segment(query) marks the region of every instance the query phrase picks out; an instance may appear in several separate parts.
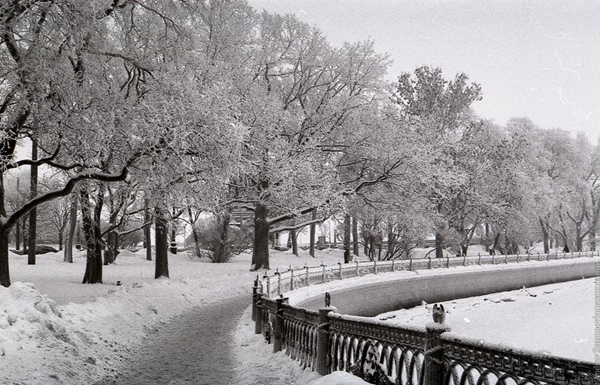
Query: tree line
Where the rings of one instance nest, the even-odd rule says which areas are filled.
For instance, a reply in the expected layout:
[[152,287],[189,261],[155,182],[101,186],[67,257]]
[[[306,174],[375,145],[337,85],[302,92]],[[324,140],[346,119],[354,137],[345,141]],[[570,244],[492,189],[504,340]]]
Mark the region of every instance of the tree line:
[[[216,218],[215,260],[231,253],[230,232],[233,212],[246,211],[253,217],[253,270],[269,268],[269,234],[310,227],[314,245],[314,226],[334,214],[344,215],[347,256],[350,249],[350,233],[359,233],[352,220],[361,224],[365,247],[375,250],[377,238],[387,238],[386,258],[405,257],[426,234],[435,234],[437,256],[447,247],[464,254],[476,236],[486,240],[490,250],[503,251],[528,244],[540,237],[548,248],[554,238],[576,250],[584,247],[586,237],[593,248],[600,207],[597,182],[600,150],[581,135],[574,138],[560,129],[542,130],[523,117],[500,126],[475,115],[469,107],[482,98],[482,88],[460,72],[448,81],[439,68],[421,67],[390,82],[385,77],[391,58],[375,51],[372,40],[331,46],[321,31],[291,16],[256,12],[243,0],[109,0],[89,2],[77,0],[14,0],[0,5],[0,171],[0,285],[9,286],[9,239],[27,218],[35,230],[36,208],[69,196],[69,216],[80,216],[87,257],[83,283],[102,283],[102,265],[115,259],[120,241],[128,230],[143,229],[148,247],[151,224],[155,230],[155,277],[168,276],[169,222],[185,216],[192,224],[205,212]],[[16,191],[10,178],[23,169],[30,171],[29,191],[20,200],[9,198]],[[47,188],[38,186],[38,172],[52,178]],[[19,143],[29,143],[32,151],[20,149]],[[138,218],[126,231],[125,221]]]

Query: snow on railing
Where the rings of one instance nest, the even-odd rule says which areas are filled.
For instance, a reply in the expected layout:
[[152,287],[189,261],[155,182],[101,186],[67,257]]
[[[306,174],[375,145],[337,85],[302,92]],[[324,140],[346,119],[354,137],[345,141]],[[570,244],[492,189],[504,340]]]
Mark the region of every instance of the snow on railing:
[[290,266],[289,270],[283,271],[276,270],[270,276],[266,270],[262,278],[258,276],[255,282],[258,291],[269,297],[279,296],[284,293],[302,287],[343,279],[387,272],[426,270],[463,266],[508,264],[535,261],[544,261],[600,257],[600,251],[585,251],[587,252],[551,253],[532,253],[509,255],[485,255],[436,258],[429,257],[425,258],[415,258],[386,261],[372,261],[344,263],[339,262],[335,265],[304,266],[304,267],[294,269]]

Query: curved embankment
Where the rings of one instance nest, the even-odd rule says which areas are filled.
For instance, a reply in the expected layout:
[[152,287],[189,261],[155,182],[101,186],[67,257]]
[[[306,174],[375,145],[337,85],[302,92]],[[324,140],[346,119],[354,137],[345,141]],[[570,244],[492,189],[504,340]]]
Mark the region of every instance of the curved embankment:
[[[542,262],[508,266],[504,266],[500,269],[471,269],[462,272],[460,266],[453,272],[446,270],[444,274],[408,277],[404,276],[396,279],[362,285],[360,283],[346,288],[331,290],[332,303],[339,313],[369,317],[390,311],[417,306],[424,301],[431,303],[483,295],[493,293],[568,281],[597,276],[600,269],[600,260],[590,259],[586,261],[562,261],[550,264]],[[296,306],[309,309],[317,309],[324,306],[322,294],[315,297],[300,301]]]

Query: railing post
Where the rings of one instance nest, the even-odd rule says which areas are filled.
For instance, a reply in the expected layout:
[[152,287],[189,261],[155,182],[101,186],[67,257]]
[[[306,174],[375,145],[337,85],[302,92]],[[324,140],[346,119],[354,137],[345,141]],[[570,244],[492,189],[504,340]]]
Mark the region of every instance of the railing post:
[[295,290],[294,283],[294,271],[290,264],[289,272],[290,270],[290,291],[293,290]]
[[478,253],[478,265],[481,266],[481,255],[482,254]]
[[268,275],[266,271],[263,277],[263,279],[266,279],[266,292],[262,292],[268,297],[272,296],[271,295],[270,286],[270,278]]
[[257,299],[256,303],[255,330],[255,334],[261,334],[262,332],[262,323],[263,321],[262,306],[261,302],[264,295],[263,293],[257,293],[256,299]]
[[277,275],[277,294],[278,296],[281,295],[281,274],[277,268],[275,273],[273,274]]
[[374,274],[376,275],[378,273],[377,266],[377,260],[375,259],[373,260],[374,264]]
[[252,305],[252,320],[255,321],[257,320],[257,313],[258,305],[257,307],[259,289],[261,289],[260,283],[258,275],[255,281],[254,282],[253,290]]
[[440,337],[442,333],[447,332],[451,330],[450,326],[444,324],[445,312],[443,306],[435,304],[433,310],[434,322],[426,324],[426,339],[424,357],[424,362],[423,385],[438,385],[443,383],[445,372],[445,366],[443,360],[443,350]]
[[309,268],[307,264],[305,264],[306,276],[306,285],[309,286],[310,286],[310,279],[309,272]]
[[357,278],[359,275],[359,262],[357,261],[355,261],[355,272]]
[[283,304],[287,302],[288,298],[276,298],[276,310],[275,319],[273,327],[274,328],[273,332],[274,336],[273,352],[275,353],[281,351],[282,349],[284,330],[283,308]]
[[325,283],[326,281],[326,272],[325,270],[326,266],[323,262],[321,265],[322,269],[322,283]]
[[342,265],[341,261],[338,261],[339,268],[339,272],[340,280],[343,280]]
[[320,375],[327,375],[331,373],[330,360],[330,325],[328,316],[329,312],[334,311],[336,307],[327,307],[319,309],[319,323],[317,337],[317,370]]

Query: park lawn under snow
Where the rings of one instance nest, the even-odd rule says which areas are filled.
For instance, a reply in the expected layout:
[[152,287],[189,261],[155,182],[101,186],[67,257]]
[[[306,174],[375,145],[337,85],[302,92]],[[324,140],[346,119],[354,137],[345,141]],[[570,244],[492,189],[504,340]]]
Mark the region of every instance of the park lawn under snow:
[[[244,254],[225,264],[214,264],[204,259],[190,258],[185,252],[170,256],[169,268],[171,279],[154,280],[154,262],[145,261],[145,249],[135,253],[123,251],[114,265],[104,266],[104,284],[84,285],[80,284],[85,268],[85,253],[77,253],[73,264],[63,263],[61,253],[39,255],[35,266],[27,266],[27,257],[10,254],[12,287],[0,289],[0,383],[27,384],[92,384],[106,378],[117,377],[119,368],[127,365],[130,355],[149,333],[171,318],[195,306],[202,306],[246,294],[250,305],[252,283],[257,274],[249,271],[251,255]],[[325,377],[301,368],[282,353],[272,354],[272,348],[254,333],[254,327],[247,309],[234,332],[238,364],[237,370],[242,373],[240,385],[258,384],[265,373],[277,373],[278,384],[365,384],[361,380],[346,373],[337,372]],[[589,299],[589,287],[569,283],[556,290],[551,312],[530,311],[530,304],[517,312],[521,324],[544,325],[537,330],[517,339],[518,346],[525,347],[536,333],[548,339],[548,325],[571,323],[572,329],[591,330],[588,334],[579,336],[555,335],[579,341],[586,339],[593,341],[593,314],[576,319],[571,316],[582,309],[593,309],[593,297]],[[506,325],[515,325],[513,310],[499,310],[498,305],[512,304],[506,301],[472,300],[472,309],[449,305],[447,321],[458,334],[462,324],[482,324],[491,320]],[[303,250],[299,258],[288,252],[272,252],[270,267],[285,270],[290,266],[297,268],[305,265],[336,264],[342,256],[342,250],[323,250],[313,259]],[[356,278],[299,289],[290,300],[317,295],[337,285],[356,285]],[[516,303],[527,301],[549,302],[545,289],[531,289],[530,293],[539,293],[536,297],[510,294]],[[493,327],[468,332],[470,336],[494,341]],[[363,281],[389,279],[395,274],[415,274],[406,271],[359,278]],[[572,301],[573,297],[586,297],[572,310],[563,311],[558,307]],[[409,317],[417,324],[425,324],[417,316],[418,311],[425,314],[427,309],[418,309]],[[459,268],[451,269],[418,273],[423,274],[447,273]],[[504,268],[500,266],[472,266],[465,269]],[[515,330],[519,328],[507,326],[502,331]],[[500,342],[509,341],[508,337],[501,336]],[[475,311],[482,313],[477,319]]]

